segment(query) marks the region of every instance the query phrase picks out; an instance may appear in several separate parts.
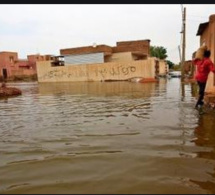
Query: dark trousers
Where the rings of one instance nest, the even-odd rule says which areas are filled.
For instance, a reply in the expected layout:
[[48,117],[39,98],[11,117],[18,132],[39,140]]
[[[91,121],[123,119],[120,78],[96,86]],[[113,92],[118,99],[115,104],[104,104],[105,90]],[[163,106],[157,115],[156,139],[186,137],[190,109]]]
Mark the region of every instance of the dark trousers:
[[199,97],[195,107],[198,107],[199,104],[201,106],[205,103],[203,102],[205,90],[206,84],[206,82],[201,82],[197,81],[199,88]]

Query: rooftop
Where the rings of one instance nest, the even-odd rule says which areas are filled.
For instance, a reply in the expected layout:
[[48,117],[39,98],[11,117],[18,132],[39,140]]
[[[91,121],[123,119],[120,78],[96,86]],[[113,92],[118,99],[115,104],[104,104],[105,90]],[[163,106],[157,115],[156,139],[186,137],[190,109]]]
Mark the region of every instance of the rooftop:
[[196,35],[199,36],[197,35],[202,35],[202,34],[206,28],[208,26],[209,22],[204,22],[206,23],[202,23],[200,24]]

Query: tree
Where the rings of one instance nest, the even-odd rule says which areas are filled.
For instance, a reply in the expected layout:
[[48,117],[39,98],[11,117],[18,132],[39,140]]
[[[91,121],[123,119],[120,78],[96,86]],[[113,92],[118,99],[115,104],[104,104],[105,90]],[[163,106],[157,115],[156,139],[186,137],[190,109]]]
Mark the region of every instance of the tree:
[[169,60],[166,61],[169,67],[169,69],[173,69],[174,67],[174,63]]
[[160,59],[166,59],[168,57],[166,48],[165,48],[161,46],[150,46],[150,54],[152,57],[156,57]]

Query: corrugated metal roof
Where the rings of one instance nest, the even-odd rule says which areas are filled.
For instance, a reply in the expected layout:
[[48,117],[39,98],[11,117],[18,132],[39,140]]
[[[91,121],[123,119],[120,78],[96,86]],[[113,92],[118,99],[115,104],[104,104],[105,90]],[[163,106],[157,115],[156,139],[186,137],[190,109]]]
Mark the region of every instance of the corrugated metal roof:
[[86,64],[103,63],[104,63],[104,54],[102,53],[90,53],[92,54],[88,54],[74,55],[65,55],[64,60],[65,58],[65,65],[69,65]]
[[210,23],[208,22],[204,23],[202,23],[200,24],[196,35],[197,35],[197,36],[202,34],[208,25]]

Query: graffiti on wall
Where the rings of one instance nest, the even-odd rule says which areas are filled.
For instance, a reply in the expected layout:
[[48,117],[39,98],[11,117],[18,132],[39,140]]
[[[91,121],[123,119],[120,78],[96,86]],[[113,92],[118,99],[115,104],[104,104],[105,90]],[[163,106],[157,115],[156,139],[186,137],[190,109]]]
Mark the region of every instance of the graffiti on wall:
[[78,69],[74,71],[66,72],[65,70],[59,69],[60,70],[56,69],[52,70],[47,72],[47,73],[40,77],[42,79],[46,79],[61,78],[75,78],[84,77],[88,77],[88,72],[87,72],[80,68],[81,69]]
[[121,65],[119,66],[113,67],[106,69],[108,68],[98,68],[96,71],[96,76],[100,76],[99,75],[103,78],[107,78],[109,76],[125,76],[130,74],[131,73],[137,72],[136,71],[136,67],[134,66],[125,66]]
[[107,67],[97,66],[97,68],[92,70],[92,72],[90,72],[90,66],[88,69],[80,67],[76,67],[76,68],[71,70],[67,72],[62,66],[61,69],[54,69],[49,71],[40,77],[39,78],[43,80],[46,79],[56,79],[65,78],[63,79],[70,78],[81,78],[79,77],[89,78],[90,73],[92,77],[94,75],[97,77],[102,77],[103,79],[107,78],[106,79],[110,76],[112,77],[117,76],[126,76],[136,72],[136,67],[131,65],[127,66],[119,65],[120,66],[110,67],[111,68]]

